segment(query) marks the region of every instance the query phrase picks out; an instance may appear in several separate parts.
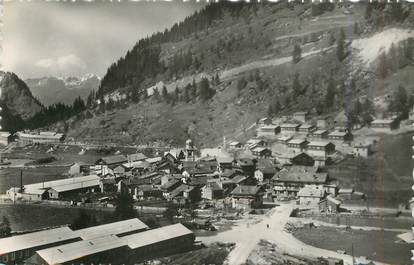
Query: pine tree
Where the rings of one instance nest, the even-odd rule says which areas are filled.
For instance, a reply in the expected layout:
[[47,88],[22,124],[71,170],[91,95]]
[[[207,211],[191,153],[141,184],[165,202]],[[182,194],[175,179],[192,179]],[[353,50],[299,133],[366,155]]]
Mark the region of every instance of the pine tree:
[[294,47],[292,54],[292,61],[294,64],[298,63],[301,59],[301,47],[297,44],[295,44]]
[[206,101],[212,97],[214,93],[210,87],[209,80],[206,78],[202,78],[200,83],[199,86],[199,94],[202,101]]
[[335,90],[336,84],[335,86],[335,81],[331,78],[328,82],[327,90],[325,96],[325,105],[326,109],[331,109],[334,105],[335,101],[336,89]]
[[302,94],[302,87],[299,79],[299,75],[297,72],[294,76],[292,84],[292,88],[293,94],[295,97],[300,96],[298,95]]
[[9,237],[11,234],[11,228],[9,220],[6,216],[3,216],[2,219],[2,223],[0,223],[0,238]]
[[341,29],[340,32],[339,36],[337,40],[337,44],[336,51],[337,59],[340,61],[342,61],[345,57],[346,56],[345,51],[345,33],[343,29]]
[[387,59],[384,51],[380,55],[378,60],[377,71],[379,77],[384,79],[385,78],[387,77],[388,73],[388,66]]
[[189,102],[190,98],[189,93],[190,93],[191,85],[189,84],[187,84],[184,89],[183,101],[185,102]]
[[159,102],[160,100],[160,94],[158,88],[154,88],[153,95],[154,99]]
[[169,96],[166,86],[163,86],[162,91],[162,96],[165,102],[166,101],[168,104],[169,100]]

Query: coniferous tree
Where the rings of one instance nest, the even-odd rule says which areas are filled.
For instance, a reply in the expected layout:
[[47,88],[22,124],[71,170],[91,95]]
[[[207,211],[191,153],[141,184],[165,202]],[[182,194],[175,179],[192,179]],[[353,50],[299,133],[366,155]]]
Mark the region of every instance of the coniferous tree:
[[301,51],[302,53],[301,48],[299,45],[300,44],[295,44],[294,47],[292,54],[292,61],[294,64],[298,63],[301,59]]
[[346,54],[345,49],[345,33],[343,29],[341,29],[339,35],[337,39],[337,43],[336,52],[337,58],[340,62],[341,61],[345,58]]
[[162,96],[165,102],[166,101],[168,104],[169,100],[169,96],[166,86],[163,86],[162,89]]
[[299,75],[297,72],[294,76],[292,84],[292,88],[293,94],[295,97],[299,96],[302,92],[302,87],[299,79]]
[[210,86],[209,82],[207,78],[202,78],[200,83],[199,86],[199,94],[202,101],[206,101],[211,98],[214,94],[214,92],[210,87]]
[[382,52],[379,57],[378,59],[377,72],[379,77],[382,78],[386,78],[388,74],[388,65],[387,58],[385,52]]
[[336,87],[335,82],[332,78],[328,81],[327,90],[325,96],[325,105],[326,109],[331,109],[334,105],[335,101]]

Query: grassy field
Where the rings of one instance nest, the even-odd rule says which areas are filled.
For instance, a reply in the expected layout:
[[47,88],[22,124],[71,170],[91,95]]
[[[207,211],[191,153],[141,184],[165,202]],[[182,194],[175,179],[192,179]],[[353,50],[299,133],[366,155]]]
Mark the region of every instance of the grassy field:
[[411,141],[412,133],[397,135],[388,135],[383,137],[379,142],[375,153],[367,159],[358,159],[348,158],[336,165],[328,167],[328,171],[331,177],[337,181],[342,188],[353,188],[366,194],[368,198],[368,205],[382,207],[394,207],[400,204],[406,204],[410,198],[412,193],[411,188],[412,182],[411,171],[413,166],[413,162],[411,158]]
[[317,228],[305,228],[297,230],[294,235],[299,239],[308,244],[318,247],[335,251],[338,250],[345,250],[347,254],[352,255],[352,244],[355,257],[366,256],[370,259],[386,262],[395,265],[411,264],[410,259],[411,248],[409,244],[397,242],[397,233],[380,231],[362,231],[339,229],[324,227]]

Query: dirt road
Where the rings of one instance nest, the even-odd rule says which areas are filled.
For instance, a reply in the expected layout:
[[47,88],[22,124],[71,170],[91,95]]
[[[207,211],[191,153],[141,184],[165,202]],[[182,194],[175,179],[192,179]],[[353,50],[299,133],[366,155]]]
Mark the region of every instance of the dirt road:
[[[213,236],[205,237],[199,237],[196,239],[208,244],[215,242],[232,242],[236,243],[235,247],[228,257],[226,261],[228,265],[239,265],[245,263],[249,255],[261,239],[277,244],[284,252],[294,255],[313,258],[320,257],[330,257],[343,259],[345,264],[352,265],[352,257],[348,255],[340,254],[333,251],[318,248],[308,245],[297,239],[291,234],[285,231],[284,228],[289,219],[290,214],[294,207],[293,203],[276,207],[268,215],[256,217],[251,217],[238,221],[235,227],[230,230],[223,232]],[[385,264],[376,262],[376,264]]]

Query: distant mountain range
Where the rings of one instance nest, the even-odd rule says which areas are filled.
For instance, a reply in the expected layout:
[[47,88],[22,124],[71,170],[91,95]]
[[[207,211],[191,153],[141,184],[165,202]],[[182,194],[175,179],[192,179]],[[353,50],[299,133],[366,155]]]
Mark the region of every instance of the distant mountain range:
[[34,78],[26,79],[25,81],[27,85],[30,89],[32,93],[43,105],[48,106],[59,102],[67,104],[72,104],[75,98],[79,96],[84,99],[89,95],[90,91],[98,89],[100,82],[100,78],[93,74],[87,74],[81,77],[50,77]]

